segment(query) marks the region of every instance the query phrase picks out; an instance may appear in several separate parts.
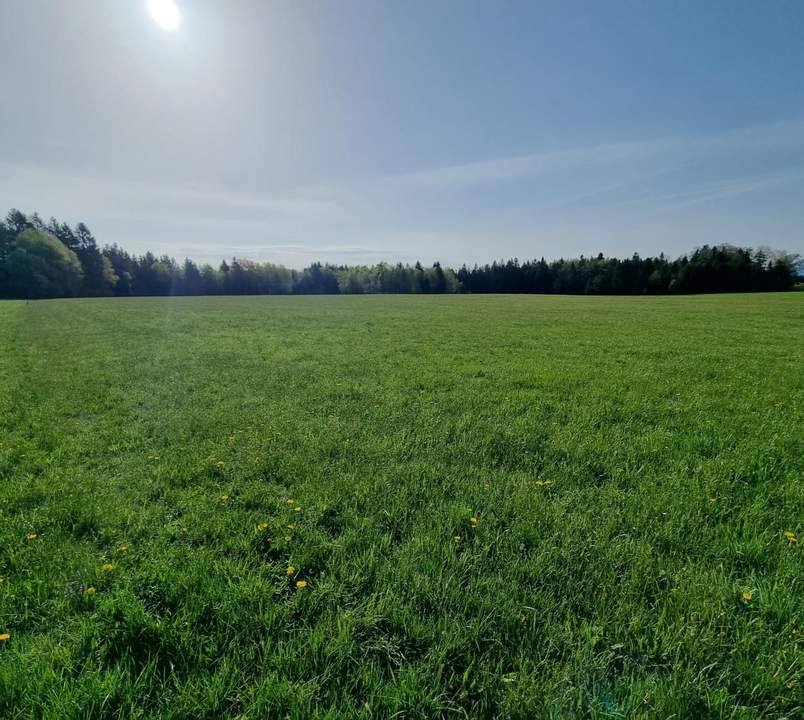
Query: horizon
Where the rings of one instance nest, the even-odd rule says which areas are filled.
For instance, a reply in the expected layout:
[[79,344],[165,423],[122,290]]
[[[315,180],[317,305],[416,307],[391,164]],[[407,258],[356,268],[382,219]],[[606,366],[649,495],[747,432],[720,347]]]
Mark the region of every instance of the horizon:
[[101,244],[215,265],[235,257],[300,269],[316,261],[338,265],[435,262],[454,268],[510,259],[658,256],[677,258],[705,244],[776,248],[804,254],[804,94],[804,48],[798,40],[804,6],[788,2],[759,8],[749,3],[675,4],[671,9],[621,2],[590,8],[578,3],[512,3],[504,14],[490,4],[449,2],[395,6],[364,3],[176,2],[180,19],[150,14],[147,0],[102,4],[84,0],[62,2],[9,2],[0,9],[0,45],[8,71],[0,104],[7,128],[0,138],[0,204],[88,225]]

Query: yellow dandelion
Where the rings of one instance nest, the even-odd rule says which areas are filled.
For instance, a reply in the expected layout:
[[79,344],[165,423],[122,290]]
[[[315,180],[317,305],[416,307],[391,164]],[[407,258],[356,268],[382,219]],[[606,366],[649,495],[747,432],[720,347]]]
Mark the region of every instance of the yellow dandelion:
[[300,506],[296,506],[294,509],[295,512],[301,512],[302,508]]
[[290,522],[287,526],[288,529],[290,530],[294,530],[295,528],[295,524],[291,523]]
[[752,599],[752,594],[748,592],[743,592],[742,594],[742,598],[745,603],[750,602]]
[[123,543],[116,545],[116,551],[121,554],[126,553],[128,549],[128,548],[127,544],[121,544]]
[[1,634],[0,635],[0,642],[4,642],[8,641],[11,637],[9,633],[3,633]]
[[306,588],[307,586],[307,581],[303,580],[297,580],[295,584],[296,588],[300,590]]
[[181,534],[187,534],[188,532],[188,528],[186,527],[182,527],[180,530]]
[[114,564],[110,563],[107,563],[103,564],[101,569],[105,572],[110,572],[114,570]]
[[257,530],[260,532],[264,532],[268,527],[268,523],[266,522],[262,522],[257,525]]
[[785,531],[784,533],[784,537],[792,544],[798,543],[797,542],[797,538],[796,533],[795,533],[791,531]]
[[709,501],[710,503],[714,503],[716,502],[716,498],[714,497],[709,497]]
[[461,541],[461,539],[462,539],[460,535],[457,534],[453,536],[453,540],[457,543]]
[[288,498],[286,502],[287,502],[288,505],[294,505],[295,503],[293,499],[292,498]]
[[220,498],[219,497],[221,503],[227,503],[229,500],[229,495],[221,495]]
[[476,516],[471,516],[473,517],[470,517],[469,521],[472,527],[477,527],[478,521]]
[[548,486],[553,484],[553,480],[536,480],[535,483],[538,486]]
[[90,595],[94,595],[96,592],[96,588],[94,587],[89,587],[85,590],[85,594]]
[[27,534],[26,535],[26,540],[31,541],[37,539],[38,536],[37,533],[29,533]]
[[295,566],[289,565],[285,573],[289,576],[295,574],[296,570]]
[[218,467],[223,467],[225,466],[225,462],[223,460],[219,460],[214,464]]

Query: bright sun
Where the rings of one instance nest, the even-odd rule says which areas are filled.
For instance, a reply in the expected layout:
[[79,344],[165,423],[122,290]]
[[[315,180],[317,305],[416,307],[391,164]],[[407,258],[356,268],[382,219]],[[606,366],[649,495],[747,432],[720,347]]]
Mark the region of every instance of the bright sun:
[[178,8],[173,0],[148,0],[148,9],[152,17],[161,28],[168,31],[176,30],[180,24],[181,16]]

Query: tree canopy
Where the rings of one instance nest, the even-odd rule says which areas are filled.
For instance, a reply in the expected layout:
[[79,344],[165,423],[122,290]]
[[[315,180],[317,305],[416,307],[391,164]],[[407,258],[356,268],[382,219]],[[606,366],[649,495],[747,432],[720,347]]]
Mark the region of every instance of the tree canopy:
[[81,288],[84,275],[81,263],[75,253],[51,234],[31,228],[27,228],[18,233],[11,244],[0,265],[0,285],[4,294],[14,297],[43,298],[76,296]]
[[651,294],[789,290],[797,280],[801,262],[797,255],[760,248],[756,250],[725,245],[705,245],[678,259],[634,256],[622,259],[604,257],[560,259],[548,262],[544,259],[521,262],[516,259],[455,270],[436,262],[432,266],[380,263],[370,266],[313,263],[302,270],[240,258],[223,261],[216,267],[186,259],[180,263],[168,256],[133,255],[116,245],[100,246],[84,222],[72,227],[53,218],[45,224],[36,212],[29,216],[13,208],[0,223],[0,298],[182,295],[426,293],[456,293]]

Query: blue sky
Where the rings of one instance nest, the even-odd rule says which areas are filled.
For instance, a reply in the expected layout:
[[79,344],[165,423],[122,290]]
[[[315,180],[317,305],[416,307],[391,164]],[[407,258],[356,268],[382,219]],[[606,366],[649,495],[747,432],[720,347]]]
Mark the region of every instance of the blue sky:
[[183,18],[177,32],[165,32],[151,20],[144,0],[6,0],[0,6],[0,117],[0,205],[88,223],[101,241],[204,261],[239,256],[301,266],[315,259],[334,262],[415,261],[482,262],[505,257],[558,257],[585,253],[678,255],[706,242],[804,249],[804,2],[447,2],[176,0]]

